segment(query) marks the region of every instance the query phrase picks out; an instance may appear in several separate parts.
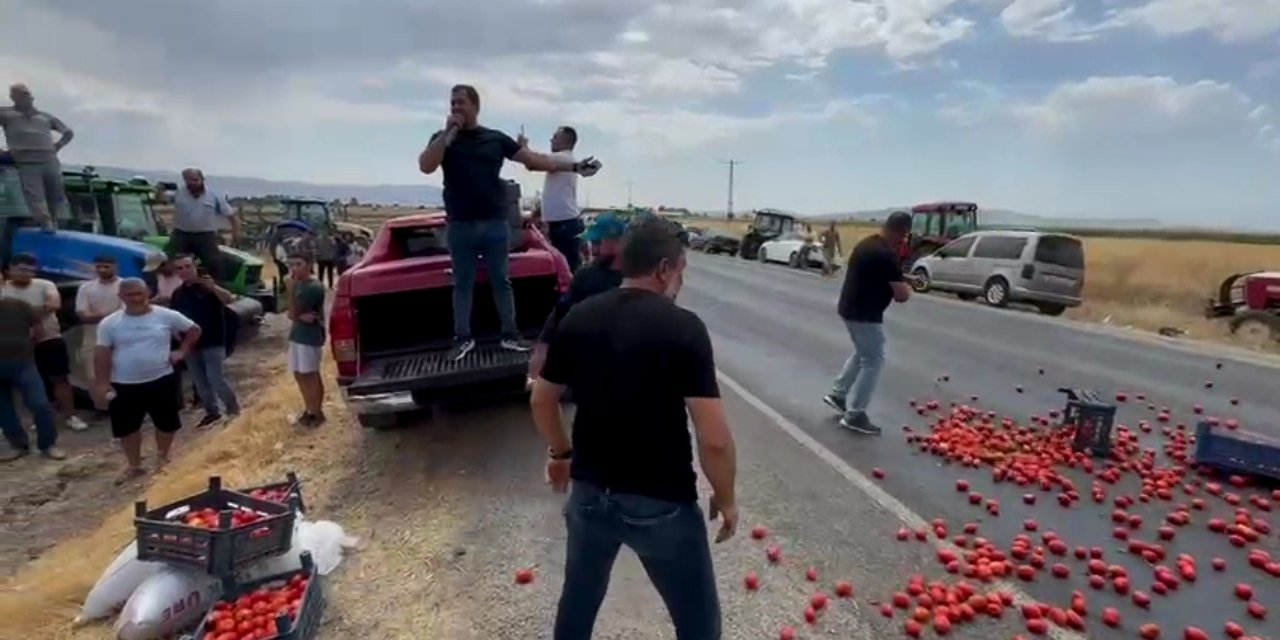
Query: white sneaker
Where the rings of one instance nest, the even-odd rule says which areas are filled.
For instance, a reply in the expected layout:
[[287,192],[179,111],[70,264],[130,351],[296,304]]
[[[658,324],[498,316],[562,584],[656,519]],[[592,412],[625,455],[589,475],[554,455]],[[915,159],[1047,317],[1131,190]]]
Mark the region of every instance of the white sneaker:
[[71,431],[80,432],[86,431],[89,427],[89,425],[77,416],[74,415],[67,418],[65,424]]

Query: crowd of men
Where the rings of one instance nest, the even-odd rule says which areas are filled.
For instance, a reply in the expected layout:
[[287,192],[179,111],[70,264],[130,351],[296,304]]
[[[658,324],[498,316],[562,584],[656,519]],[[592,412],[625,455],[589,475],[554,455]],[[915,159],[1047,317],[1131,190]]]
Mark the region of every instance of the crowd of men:
[[[450,115],[419,155],[418,167],[426,175],[442,169],[448,245],[453,263],[454,359],[465,359],[477,346],[469,324],[477,265],[483,259],[501,320],[501,349],[531,351],[529,377],[533,422],[547,445],[546,480],[556,492],[569,492],[564,514],[568,534],[564,584],[554,624],[555,640],[589,640],[621,545],[636,552],[667,606],[679,639],[714,640],[721,638],[721,618],[706,521],[719,519],[716,543],[733,537],[738,521],[735,443],[722,405],[710,334],[699,316],[675,303],[684,283],[687,237],[679,224],[659,216],[642,216],[628,223],[609,213],[585,227],[577,205],[577,177],[594,175],[602,166],[595,158],[575,159],[578,132],[566,125],[555,131],[548,154],[531,150],[522,131],[516,138],[479,124],[480,96],[474,87],[459,84],[450,91]],[[122,481],[143,475],[140,428],[149,416],[162,464],[182,423],[182,393],[174,365],[184,362],[206,412],[198,426],[208,426],[240,410],[222,365],[229,350],[224,311],[232,296],[204,271],[217,261],[217,218],[236,218],[222,196],[208,189],[199,170],[190,169],[175,197],[175,254],[158,275],[155,291],[140,279],[119,277],[110,258],[96,261],[97,278],[80,286],[74,306],[87,335],[81,350],[97,406],[107,411],[128,463]],[[5,460],[28,454],[30,442],[14,411],[10,390],[19,392],[36,422],[37,448],[48,458],[60,459],[54,410],[45,397],[48,383],[67,427],[82,429],[69,400],[67,345],[61,342],[56,314],[61,305],[56,287],[35,277],[35,258],[20,256],[10,262],[0,306],[0,422],[11,448]],[[893,302],[905,302],[911,293],[896,251],[911,228],[910,215],[897,212],[852,250],[837,308],[855,348],[822,400],[840,413],[839,425],[861,434],[881,433],[866,413],[885,360],[884,310]],[[525,343],[518,330],[508,267],[511,227],[500,172],[508,159],[546,175],[539,211],[548,238],[574,271],[570,288],[546,320],[534,346]],[[289,273],[289,366],[305,402],[296,422],[308,427],[323,424],[324,284],[314,276],[318,256],[325,276],[337,252],[295,249],[276,258]],[[12,148],[14,130],[33,163],[50,163],[72,134],[57,118],[31,114],[30,92],[24,88],[12,93],[16,107],[0,114]],[[46,200],[35,181],[52,189],[50,169],[26,170],[23,193]],[[712,490],[705,513],[699,505],[692,453],[696,442],[700,467]],[[819,239],[829,272],[840,250],[834,223]],[[560,400],[570,391],[577,406],[571,432],[564,429]],[[36,144],[31,129],[63,133],[58,143]],[[591,245],[591,262],[582,265],[582,241]]]

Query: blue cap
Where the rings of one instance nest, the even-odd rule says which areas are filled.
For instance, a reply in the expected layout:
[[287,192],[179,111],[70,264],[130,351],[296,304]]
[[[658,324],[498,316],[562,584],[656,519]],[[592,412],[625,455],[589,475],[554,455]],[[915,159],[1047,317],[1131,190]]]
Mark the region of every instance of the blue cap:
[[585,240],[589,242],[599,242],[604,240],[621,238],[627,231],[627,222],[613,212],[604,212],[599,214],[581,236]]

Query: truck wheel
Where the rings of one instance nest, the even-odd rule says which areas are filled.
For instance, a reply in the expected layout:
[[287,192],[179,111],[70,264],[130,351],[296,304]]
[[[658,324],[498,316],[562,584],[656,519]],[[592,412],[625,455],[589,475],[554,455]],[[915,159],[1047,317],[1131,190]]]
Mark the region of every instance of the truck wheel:
[[986,302],[990,305],[994,307],[1002,308],[1007,306],[1009,302],[1009,284],[1001,277],[997,276],[989,279],[984,287],[983,295]]
[[1232,317],[1229,321],[1229,328],[1234,335],[1251,346],[1262,347],[1280,342],[1280,314],[1257,311],[1248,311]]
[[792,268],[801,268],[801,261],[800,256],[798,252],[793,252],[789,257],[788,262],[788,266]]
[[381,413],[379,414],[357,414],[357,421],[362,427],[382,431],[394,429],[399,423],[397,414],[391,413]]

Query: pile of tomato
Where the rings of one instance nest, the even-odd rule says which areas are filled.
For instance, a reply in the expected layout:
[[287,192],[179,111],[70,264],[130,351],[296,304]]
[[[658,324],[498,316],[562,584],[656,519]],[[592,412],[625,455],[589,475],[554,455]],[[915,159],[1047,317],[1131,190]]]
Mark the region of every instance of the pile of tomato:
[[207,618],[202,631],[202,640],[269,640],[278,636],[277,615],[286,614],[295,625],[309,582],[306,574],[298,573],[285,581],[258,588],[231,601],[220,601],[215,604]]
[[261,488],[252,490],[247,494],[252,497],[261,500],[282,504],[287,504],[289,501],[290,493],[287,486],[278,488]]
[[[173,518],[189,526],[206,529],[219,529],[220,511],[211,507],[198,510],[194,510],[183,515]],[[232,514],[232,529],[255,523],[263,519],[263,515],[246,508],[235,508]]]

